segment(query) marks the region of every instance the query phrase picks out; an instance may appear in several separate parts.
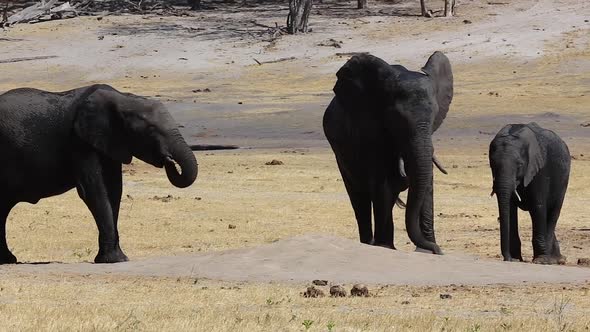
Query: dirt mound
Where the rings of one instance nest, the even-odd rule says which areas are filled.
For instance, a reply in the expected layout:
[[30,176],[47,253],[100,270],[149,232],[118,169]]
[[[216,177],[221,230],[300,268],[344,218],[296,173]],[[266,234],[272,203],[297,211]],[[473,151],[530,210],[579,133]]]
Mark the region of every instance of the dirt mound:
[[504,284],[519,284],[525,282],[582,282],[590,280],[590,269],[560,266],[544,266],[525,263],[507,263],[499,261],[481,260],[477,258],[452,254],[441,256],[411,252],[396,251],[361,244],[355,241],[331,236],[314,234],[295,237],[278,241],[274,243],[251,248],[172,257],[157,257],[110,265],[98,265],[86,263],[69,264],[21,265],[2,268],[8,271],[34,273],[60,273],[190,277],[242,281],[252,281],[309,282],[315,279],[323,279],[339,283],[356,283],[407,285],[439,285],[460,284],[467,285]]

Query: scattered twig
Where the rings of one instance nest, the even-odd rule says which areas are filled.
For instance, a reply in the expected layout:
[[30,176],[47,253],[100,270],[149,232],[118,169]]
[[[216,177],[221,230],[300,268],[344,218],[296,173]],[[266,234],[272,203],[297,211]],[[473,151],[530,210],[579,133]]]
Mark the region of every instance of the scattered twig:
[[0,64],[7,63],[11,63],[27,61],[40,60],[54,58],[58,57],[56,56],[36,56],[34,57],[29,57],[13,58],[2,60],[0,60]]

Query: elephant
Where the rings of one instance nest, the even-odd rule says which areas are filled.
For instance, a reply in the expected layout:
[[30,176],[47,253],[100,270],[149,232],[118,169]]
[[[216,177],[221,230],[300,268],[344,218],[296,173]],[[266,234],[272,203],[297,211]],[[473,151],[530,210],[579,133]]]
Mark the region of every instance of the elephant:
[[534,257],[532,262],[542,264],[565,264],[566,257],[561,255],[558,241],[555,235],[555,227],[561,211],[569,180],[571,157],[566,143],[553,131],[542,128],[535,122],[525,124],[509,124],[503,127],[491,142],[489,149],[489,161],[493,178],[493,187],[491,195],[496,194],[499,211],[501,252],[504,261],[522,261],[521,246],[518,229],[518,208],[530,213],[533,231],[532,241]]
[[120,92],[108,85],[97,84],[68,91],[55,93],[29,88],[19,88],[0,94],[0,151],[4,161],[0,166],[0,264],[16,263],[17,259],[9,250],[6,240],[6,218],[13,207],[20,202],[37,203],[40,199],[61,194],[75,187],[79,196],[84,202],[94,217],[99,233],[99,249],[94,261],[98,263],[113,263],[127,261],[127,257],[120,248],[117,224],[122,190],[122,164],[129,164],[134,156],[158,168],[164,167],[169,180],[175,187],[184,188],[190,186],[196,179],[198,172],[196,157],[183,138],[173,118],[162,103],[127,93]]
[[[423,73],[408,70],[400,65],[390,65],[380,58],[367,54],[355,55],[337,71],[337,81],[333,89],[335,95],[324,113],[323,122],[324,133],[333,151],[358,224],[360,242],[395,249],[392,208],[399,199],[399,193],[409,188],[405,218],[406,227],[409,237],[419,251],[442,254],[442,250],[436,243],[434,231],[433,192],[433,172],[432,161],[443,173],[447,173],[434,155],[432,135],[440,126],[447,115],[453,95],[453,78],[450,62],[444,54],[438,51],[432,54],[422,69]],[[374,218],[374,234],[371,222],[371,204]]]

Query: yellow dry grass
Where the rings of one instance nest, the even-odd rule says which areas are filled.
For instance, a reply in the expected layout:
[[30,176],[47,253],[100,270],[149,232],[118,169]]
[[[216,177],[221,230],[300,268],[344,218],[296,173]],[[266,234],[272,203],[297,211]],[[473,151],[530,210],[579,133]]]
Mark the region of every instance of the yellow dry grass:
[[[0,267],[0,331],[74,330],[221,331],[306,331],[347,331],[578,331],[590,329],[588,285],[526,285],[422,287],[369,285],[372,297],[305,299],[299,294],[308,285],[239,283],[208,280],[138,277],[58,275],[25,275],[10,273]],[[304,233],[325,233],[357,239],[356,223],[331,151],[327,149],[299,150],[257,150],[199,153],[200,173],[195,185],[182,191],[168,184],[164,172],[137,161],[125,168],[125,184],[120,216],[121,245],[131,259],[253,246]],[[590,60],[588,44],[575,43],[582,37],[572,33],[555,45],[547,45],[547,56],[535,61],[493,60],[480,63],[464,63],[454,66],[456,87],[451,120],[442,128],[459,129],[481,125],[471,120],[484,115],[552,113],[582,117],[590,104],[588,89],[588,70],[571,70],[569,65]],[[489,137],[436,141],[437,154],[451,172],[447,175],[435,174],[435,204],[437,239],[447,254],[462,253],[499,260],[499,236],[495,198],[490,198],[491,180],[486,154]],[[141,94],[184,97],[191,89],[209,87],[213,92],[198,95],[198,102],[255,103],[262,106],[246,111],[244,115],[288,110],[301,103],[326,103],[334,81],[334,74],[317,73],[304,61],[244,67],[237,78],[249,84],[236,84],[234,78],[194,80],[192,74],[153,72],[148,80],[121,77],[109,82],[118,88]],[[21,262],[71,262],[92,261],[97,249],[97,232],[92,217],[74,191],[48,199],[36,205],[20,204],[11,213],[7,227],[9,245]],[[590,170],[588,158],[579,155],[586,153],[588,139],[577,138],[567,141],[574,156],[570,186],[556,233],[570,265],[590,254],[587,219],[590,193],[587,174]],[[51,90],[64,90],[76,86],[81,79],[65,65],[42,68],[42,74],[24,71],[22,66],[3,66],[4,81],[0,77],[0,90],[26,85]],[[395,207],[395,243],[399,250],[413,251],[400,218],[402,212]],[[531,229],[528,214],[520,212],[524,257],[530,261],[532,253],[530,241]],[[371,38],[388,38],[388,31],[367,31]],[[66,20],[63,27],[53,23],[50,29],[73,29]],[[273,158],[285,162],[279,166],[264,165]],[[44,27],[34,33],[55,35]],[[441,299],[439,294],[451,294],[451,299]],[[296,89],[285,83],[298,82]],[[105,25],[111,24],[111,18],[104,18]]]
[[[0,316],[5,330],[99,330],[304,331],[304,321],[312,321],[310,331],[326,331],[332,322],[334,331],[437,330],[461,331],[584,330],[590,323],[584,312],[589,308],[588,285],[527,285],[472,287],[457,286],[441,287],[384,287],[369,285],[373,297],[337,299],[332,298],[306,299],[300,295],[307,285],[295,284],[258,284],[170,278],[59,275],[35,276],[4,273],[0,285]],[[131,258],[252,246],[303,233],[320,232],[356,239],[355,221],[331,152],[326,149],[311,150],[276,150],[203,153],[198,154],[201,172],[195,185],[185,190],[171,188],[162,172],[138,161],[127,167],[120,225],[122,247]],[[439,148],[442,160],[460,160],[447,176],[436,175],[437,239],[447,253],[464,253],[499,259],[498,229],[495,200],[489,198],[490,178],[486,158],[476,150],[457,152],[450,148]],[[96,253],[96,229],[89,213],[73,192],[45,200],[34,206],[21,204],[12,212],[8,226],[10,246],[21,261],[57,261],[68,262],[91,261]],[[590,166],[589,162],[574,160],[573,179],[558,229],[563,252],[573,263],[579,257],[590,257],[590,244],[583,230],[589,189],[580,180]],[[520,219],[525,259],[531,258],[529,218],[525,215]],[[399,250],[413,251],[401,222],[397,221],[395,242]],[[264,163],[273,159],[283,160],[284,165],[271,166]],[[439,294],[451,294],[452,299],[441,299]]]

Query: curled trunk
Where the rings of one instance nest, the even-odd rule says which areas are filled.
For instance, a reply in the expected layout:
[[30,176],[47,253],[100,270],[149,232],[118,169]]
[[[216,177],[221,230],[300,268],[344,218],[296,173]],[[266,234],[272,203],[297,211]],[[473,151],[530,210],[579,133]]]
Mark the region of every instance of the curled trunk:
[[[179,132],[175,132],[171,139],[171,144],[169,145],[170,151],[170,158],[168,158],[165,164],[165,168],[169,181],[175,186],[179,188],[184,188],[190,186],[196,179],[198,172],[198,166],[196,158],[190,147],[186,143]],[[176,169],[176,164],[178,164],[180,168],[180,172]]]

